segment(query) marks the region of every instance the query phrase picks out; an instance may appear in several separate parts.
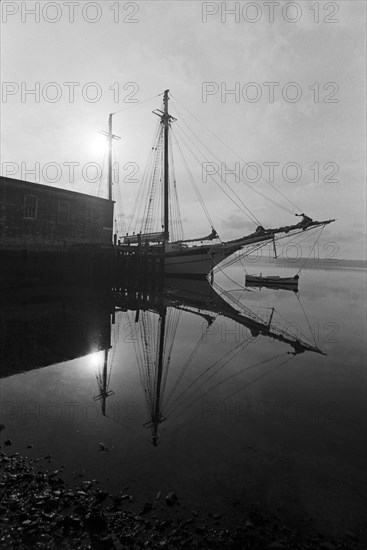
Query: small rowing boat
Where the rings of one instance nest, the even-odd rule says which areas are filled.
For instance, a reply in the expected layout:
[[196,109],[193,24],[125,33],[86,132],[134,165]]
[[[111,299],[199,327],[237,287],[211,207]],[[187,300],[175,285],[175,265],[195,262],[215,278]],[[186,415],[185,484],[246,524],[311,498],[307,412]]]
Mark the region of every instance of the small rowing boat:
[[287,289],[297,291],[298,287],[299,276],[297,275],[291,277],[269,276],[264,276],[263,277],[261,273],[259,276],[255,275],[246,275],[246,279],[245,284],[247,286],[266,287],[270,288]]

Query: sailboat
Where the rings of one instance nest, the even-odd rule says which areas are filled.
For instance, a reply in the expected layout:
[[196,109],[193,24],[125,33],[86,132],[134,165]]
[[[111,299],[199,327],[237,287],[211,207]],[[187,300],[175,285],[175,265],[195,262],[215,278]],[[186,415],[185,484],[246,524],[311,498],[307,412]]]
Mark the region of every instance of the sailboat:
[[[157,156],[164,162],[158,176],[152,178],[153,187],[162,181],[163,185],[162,216],[162,231],[149,232],[143,230],[137,233],[127,234],[119,241],[119,245],[125,247],[138,246],[142,253],[157,251],[164,254],[164,271],[166,276],[193,277],[206,277],[219,264],[238,251],[243,251],[245,255],[252,252],[267,243],[273,242],[275,247],[275,238],[294,235],[319,227],[323,227],[336,220],[315,221],[305,214],[295,214],[303,219],[298,223],[269,228],[258,225],[253,232],[233,240],[221,242],[216,231],[213,227],[210,233],[204,237],[186,239],[170,240],[170,221],[171,200],[174,196],[173,181],[170,172],[170,138],[171,126],[178,120],[169,113],[169,90],[165,90],[163,94],[163,108],[152,112],[160,118],[160,131],[157,149],[159,149]],[[146,213],[147,218],[152,217],[152,207],[149,203]],[[114,137],[112,133],[112,127],[110,123],[109,140],[110,146]],[[152,167],[157,175],[158,172],[157,163]],[[145,223],[144,227],[149,229],[149,223]],[[111,168],[108,173],[111,179]]]

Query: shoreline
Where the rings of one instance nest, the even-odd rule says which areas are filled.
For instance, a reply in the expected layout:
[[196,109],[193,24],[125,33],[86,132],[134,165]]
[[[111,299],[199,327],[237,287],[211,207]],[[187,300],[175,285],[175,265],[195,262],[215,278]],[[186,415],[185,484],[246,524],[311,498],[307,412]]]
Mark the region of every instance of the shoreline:
[[[221,514],[208,513],[193,509],[172,491],[166,494],[157,494],[149,501],[144,501],[129,492],[129,486],[111,493],[101,489],[99,480],[79,479],[75,485],[63,479],[64,469],[54,470],[47,469],[38,461],[23,457],[18,453],[8,454],[2,450],[0,457],[0,493],[1,497],[0,514],[1,531],[0,550],[47,549],[82,549],[113,550],[155,548],[172,549],[180,548],[207,549],[245,549],[264,550],[268,549],[311,550],[321,549],[330,550],[357,550],[365,547],[359,533],[346,531],[342,538],[331,539],[318,532],[306,533],[301,529],[286,525],[279,518],[263,513],[252,506],[248,509],[234,500],[233,504],[238,520],[236,525],[229,525]],[[52,458],[47,456],[48,461],[52,463]]]

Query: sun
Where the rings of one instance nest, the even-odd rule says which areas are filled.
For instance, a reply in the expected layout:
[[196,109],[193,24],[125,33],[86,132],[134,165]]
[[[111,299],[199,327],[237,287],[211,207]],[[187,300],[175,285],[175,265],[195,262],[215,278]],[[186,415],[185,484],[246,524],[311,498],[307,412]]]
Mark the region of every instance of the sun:
[[87,357],[88,357],[88,365],[90,365],[92,367],[97,367],[101,365],[102,362],[103,364],[103,355],[101,351],[100,351],[89,354]]
[[106,137],[100,134],[96,134],[91,140],[90,145],[90,149],[92,153],[96,156],[100,157],[104,155],[107,150],[107,142]]

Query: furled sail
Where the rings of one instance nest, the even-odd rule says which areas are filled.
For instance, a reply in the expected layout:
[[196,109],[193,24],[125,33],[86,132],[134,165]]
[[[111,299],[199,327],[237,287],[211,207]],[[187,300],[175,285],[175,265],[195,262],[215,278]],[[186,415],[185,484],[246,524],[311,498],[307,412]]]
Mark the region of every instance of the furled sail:
[[141,233],[130,235],[126,235],[123,239],[123,244],[132,244],[149,242],[150,243],[157,243],[161,242],[165,240],[165,232],[155,232],[153,233]]
[[187,239],[180,241],[185,243],[189,242],[204,241],[211,240],[219,238],[218,234],[217,233],[213,227],[212,230],[210,234],[204,237],[189,239]]

